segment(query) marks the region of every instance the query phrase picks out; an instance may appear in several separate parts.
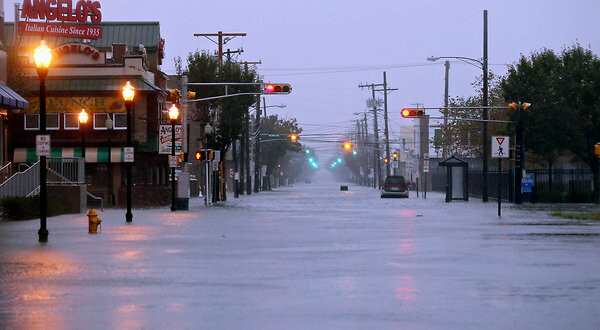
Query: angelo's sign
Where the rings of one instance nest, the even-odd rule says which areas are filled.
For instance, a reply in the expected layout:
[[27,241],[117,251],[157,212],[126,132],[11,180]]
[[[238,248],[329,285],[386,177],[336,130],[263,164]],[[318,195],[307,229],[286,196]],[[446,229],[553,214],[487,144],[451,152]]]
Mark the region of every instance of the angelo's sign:
[[[100,10],[101,6],[98,1],[82,0],[77,1],[73,7],[73,0],[23,0],[21,16],[25,21],[20,21],[18,26],[20,34],[42,34],[50,36],[60,36],[91,39],[102,38],[102,27],[90,25],[79,25],[86,23],[89,17],[92,24],[100,24],[102,19],[102,15]],[[43,20],[43,22],[35,22],[31,20]],[[61,23],[51,22],[57,21]]]

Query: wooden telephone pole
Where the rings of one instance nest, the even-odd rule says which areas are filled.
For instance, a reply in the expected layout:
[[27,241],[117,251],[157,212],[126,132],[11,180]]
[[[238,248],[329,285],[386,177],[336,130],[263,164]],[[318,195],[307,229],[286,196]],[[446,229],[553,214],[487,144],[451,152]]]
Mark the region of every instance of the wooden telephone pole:
[[[218,45],[219,65],[223,64],[222,63],[223,57],[223,45],[224,45],[229,41],[238,36],[246,36],[246,33],[223,33],[222,31],[218,31],[218,33],[210,33],[198,34],[194,34],[194,36],[201,36],[205,37]],[[209,37],[218,37],[217,41],[214,40]]]

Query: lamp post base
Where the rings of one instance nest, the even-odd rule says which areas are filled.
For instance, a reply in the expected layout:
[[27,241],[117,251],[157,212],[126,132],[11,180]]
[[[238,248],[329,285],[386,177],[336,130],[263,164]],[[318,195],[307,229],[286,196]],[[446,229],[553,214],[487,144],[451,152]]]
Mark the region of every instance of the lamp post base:
[[39,242],[43,243],[48,242],[49,231],[46,229],[40,229],[38,230]]
[[127,212],[125,216],[126,220],[126,222],[131,223],[132,221],[133,216],[131,212]]
[[177,210],[175,206],[173,204],[171,207],[171,211],[176,211]]

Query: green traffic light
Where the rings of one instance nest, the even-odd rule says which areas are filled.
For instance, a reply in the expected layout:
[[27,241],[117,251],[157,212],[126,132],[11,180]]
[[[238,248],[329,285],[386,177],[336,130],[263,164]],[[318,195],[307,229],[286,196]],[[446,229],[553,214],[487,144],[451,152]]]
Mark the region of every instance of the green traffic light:
[[354,154],[352,155],[357,155],[357,151],[355,150],[354,149],[352,153]]

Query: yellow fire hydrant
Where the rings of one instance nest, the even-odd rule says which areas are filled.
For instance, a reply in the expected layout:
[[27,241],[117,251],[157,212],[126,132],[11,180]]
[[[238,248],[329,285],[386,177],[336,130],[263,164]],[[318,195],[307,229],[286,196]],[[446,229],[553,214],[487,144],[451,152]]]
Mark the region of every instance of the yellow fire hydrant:
[[98,216],[97,212],[92,208],[87,213],[89,225],[89,233],[92,234],[97,234],[98,232],[98,227],[102,221]]

